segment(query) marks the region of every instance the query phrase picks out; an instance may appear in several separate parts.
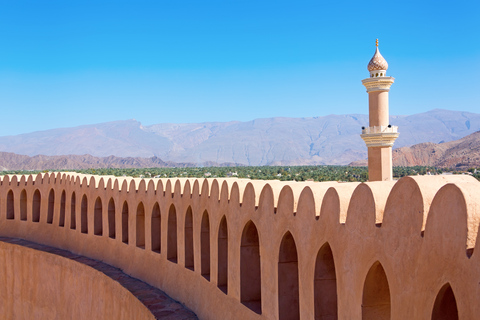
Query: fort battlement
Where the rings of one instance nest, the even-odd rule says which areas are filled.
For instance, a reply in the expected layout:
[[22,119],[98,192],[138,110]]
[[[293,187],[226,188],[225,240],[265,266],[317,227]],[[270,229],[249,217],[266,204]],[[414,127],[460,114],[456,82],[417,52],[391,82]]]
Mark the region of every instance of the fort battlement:
[[[62,249],[103,261],[166,292],[192,310],[202,319],[443,319],[439,315],[451,315],[453,319],[476,319],[480,313],[480,258],[475,249],[479,224],[480,182],[469,176],[426,176],[406,177],[397,181],[360,183],[255,181],[238,179],[140,179],[84,175],[72,173],[54,173],[25,176],[3,176],[0,187],[0,236],[20,238]],[[107,299],[104,292],[92,292],[92,299]],[[12,286],[3,287],[2,297],[9,296]]]

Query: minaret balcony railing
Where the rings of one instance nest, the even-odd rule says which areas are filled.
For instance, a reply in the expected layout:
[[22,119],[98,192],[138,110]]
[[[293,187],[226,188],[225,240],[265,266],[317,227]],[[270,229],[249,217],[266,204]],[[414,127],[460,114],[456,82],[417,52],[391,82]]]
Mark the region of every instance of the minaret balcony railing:
[[393,147],[394,142],[398,137],[399,135],[397,126],[371,126],[373,127],[362,128],[362,132],[361,137],[369,148],[372,147]]
[[370,127],[362,128],[362,134],[381,133],[397,133],[398,131],[398,126],[374,126]]

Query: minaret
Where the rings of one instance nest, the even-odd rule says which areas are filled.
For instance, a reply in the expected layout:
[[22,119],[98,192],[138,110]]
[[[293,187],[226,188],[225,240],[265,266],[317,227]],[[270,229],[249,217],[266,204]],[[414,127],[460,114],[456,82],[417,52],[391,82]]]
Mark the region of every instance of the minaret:
[[368,159],[369,181],[391,181],[393,177],[392,166],[392,147],[396,138],[400,135],[397,131],[398,127],[389,125],[389,113],[388,96],[390,88],[394,81],[394,77],[387,77],[386,72],[388,68],[388,64],[379,51],[377,38],[376,43],[376,50],[374,55],[368,64],[367,68],[370,73],[370,78],[362,80],[362,84],[366,87],[369,98],[369,128],[362,127],[362,132],[361,137],[365,142],[368,148]]

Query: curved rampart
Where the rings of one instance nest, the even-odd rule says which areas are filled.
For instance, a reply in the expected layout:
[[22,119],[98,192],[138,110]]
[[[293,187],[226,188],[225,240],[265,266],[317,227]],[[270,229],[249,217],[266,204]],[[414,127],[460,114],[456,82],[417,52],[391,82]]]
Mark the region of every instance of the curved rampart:
[[480,273],[479,255],[474,251],[479,223],[480,183],[470,176],[447,176],[405,177],[396,182],[340,183],[307,183],[229,179],[134,179],[59,173],[33,176],[4,176],[0,188],[0,235],[27,239],[98,259],[122,269],[127,273],[165,291],[191,309],[202,319],[428,319],[449,311],[461,319],[474,319],[480,312],[480,292],[478,288]]
[[0,240],[0,264],[1,268],[0,277],[0,319],[126,319],[146,319],[156,320],[155,316],[132,294],[121,285],[101,272],[82,263],[53,254],[6,242]]

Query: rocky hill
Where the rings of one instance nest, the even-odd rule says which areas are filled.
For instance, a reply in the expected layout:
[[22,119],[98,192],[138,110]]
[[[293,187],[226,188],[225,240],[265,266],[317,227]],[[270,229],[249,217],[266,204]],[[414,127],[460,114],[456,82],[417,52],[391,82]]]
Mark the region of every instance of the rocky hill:
[[[480,167],[480,130],[461,139],[453,141],[441,143],[422,143],[409,147],[404,147],[393,150],[392,156],[394,166],[431,166],[447,168],[467,169],[473,167]],[[367,166],[367,160],[362,160],[351,163],[351,165],[362,166]]]
[[96,157],[89,155],[79,155],[51,156],[39,155],[32,157],[25,155],[20,155],[12,153],[0,152],[0,170],[4,171],[13,170],[69,170],[78,169],[101,168],[141,168],[164,167],[184,167],[193,166],[193,163],[180,163],[166,162],[156,157],[148,158],[132,157],[124,158],[112,156],[106,157]]
[[[347,164],[353,161],[366,158],[366,146],[359,136],[362,126],[368,125],[368,115],[333,115],[309,118],[276,118],[258,119],[246,122],[217,122],[186,124],[160,124],[145,126],[134,120],[120,121],[69,128],[56,129],[13,136],[0,137],[0,151],[33,156],[41,154],[50,156],[87,154],[97,157],[126,157],[159,158],[166,162],[191,163],[198,166],[207,163],[232,163],[244,165],[290,165]],[[424,142],[433,142],[450,141],[461,138],[480,129],[480,114],[436,109],[428,112],[407,116],[391,116],[391,124],[399,126],[400,135],[395,144],[396,148]]]

